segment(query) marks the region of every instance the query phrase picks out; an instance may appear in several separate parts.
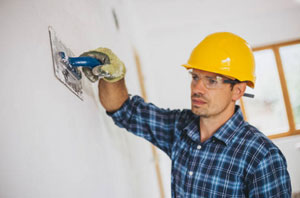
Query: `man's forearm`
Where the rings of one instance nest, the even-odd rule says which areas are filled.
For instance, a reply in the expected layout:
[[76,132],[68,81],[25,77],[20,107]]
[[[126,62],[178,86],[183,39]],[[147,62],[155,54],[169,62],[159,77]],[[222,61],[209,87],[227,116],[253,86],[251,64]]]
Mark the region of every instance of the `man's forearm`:
[[125,80],[123,79],[120,80],[116,82],[110,83],[112,82],[106,82],[105,80],[101,79],[100,80],[98,86],[99,94],[99,98],[101,103],[106,110],[106,111],[111,112],[118,110],[122,105],[128,98],[129,97],[127,89],[125,84]]

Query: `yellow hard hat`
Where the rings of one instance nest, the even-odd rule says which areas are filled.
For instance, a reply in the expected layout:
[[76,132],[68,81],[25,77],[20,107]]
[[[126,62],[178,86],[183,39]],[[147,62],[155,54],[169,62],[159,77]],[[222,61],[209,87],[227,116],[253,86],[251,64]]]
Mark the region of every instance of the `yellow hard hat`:
[[249,87],[254,88],[255,84],[255,62],[252,50],[248,43],[240,37],[232,33],[226,32],[217,32],[209,35],[196,46],[192,52],[189,59],[187,64],[181,65],[189,69],[197,69],[201,70],[215,73],[219,74],[242,81],[246,81]]

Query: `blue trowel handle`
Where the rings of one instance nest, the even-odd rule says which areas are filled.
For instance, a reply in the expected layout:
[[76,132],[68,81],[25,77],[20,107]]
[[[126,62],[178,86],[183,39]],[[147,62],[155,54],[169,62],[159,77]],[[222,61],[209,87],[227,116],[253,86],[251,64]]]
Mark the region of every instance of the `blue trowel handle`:
[[68,57],[68,60],[70,64],[74,67],[78,67],[82,66],[83,67],[87,67],[92,69],[97,66],[102,65],[103,65],[100,61],[95,58],[87,56],[85,57]]

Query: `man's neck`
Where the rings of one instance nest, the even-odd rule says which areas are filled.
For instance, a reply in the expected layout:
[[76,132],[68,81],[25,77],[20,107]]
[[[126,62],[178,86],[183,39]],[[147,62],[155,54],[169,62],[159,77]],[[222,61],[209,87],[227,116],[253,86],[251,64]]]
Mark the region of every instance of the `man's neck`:
[[206,141],[208,139],[213,136],[215,132],[231,118],[234,113],[234,108],[230,108],[230,110],[225,111],[218,115],[214,116],[206,117],[201,117],[200,115],[200,133],[201,141],[202,143]]

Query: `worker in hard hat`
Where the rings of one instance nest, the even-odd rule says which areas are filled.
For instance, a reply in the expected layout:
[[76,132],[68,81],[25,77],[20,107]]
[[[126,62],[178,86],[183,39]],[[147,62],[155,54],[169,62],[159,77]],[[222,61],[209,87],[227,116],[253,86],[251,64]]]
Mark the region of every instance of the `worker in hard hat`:
[[226,32],[222,32],[209,35],[195,47],[187,63],[182,65],[188,69],[192,76],[191,85],[191,110],[170,110],[162,109],[152,104],[147,103],[139,96],[129,96],[124,79],[126,69],[124,65],[109,49],[101,48],[86,53],[83,55],[93,56],[105,65],[93,69],[93,75],[110,74],[108,78],[99,80],[99,94],[100,100],[108,115],[112,117],[116,125],[146,139],[165,152],[172,159],[172,197],[210,197],[214,198],[223,197],[285,197],[291,197],[291,186],[290,179],[285,158],[277,146],[256,128],[245,121],[240,108],[236,103],[245,93],[246,85],[254,89],[255,83],[255,62],[251,48],[245,40],[234,34]]

